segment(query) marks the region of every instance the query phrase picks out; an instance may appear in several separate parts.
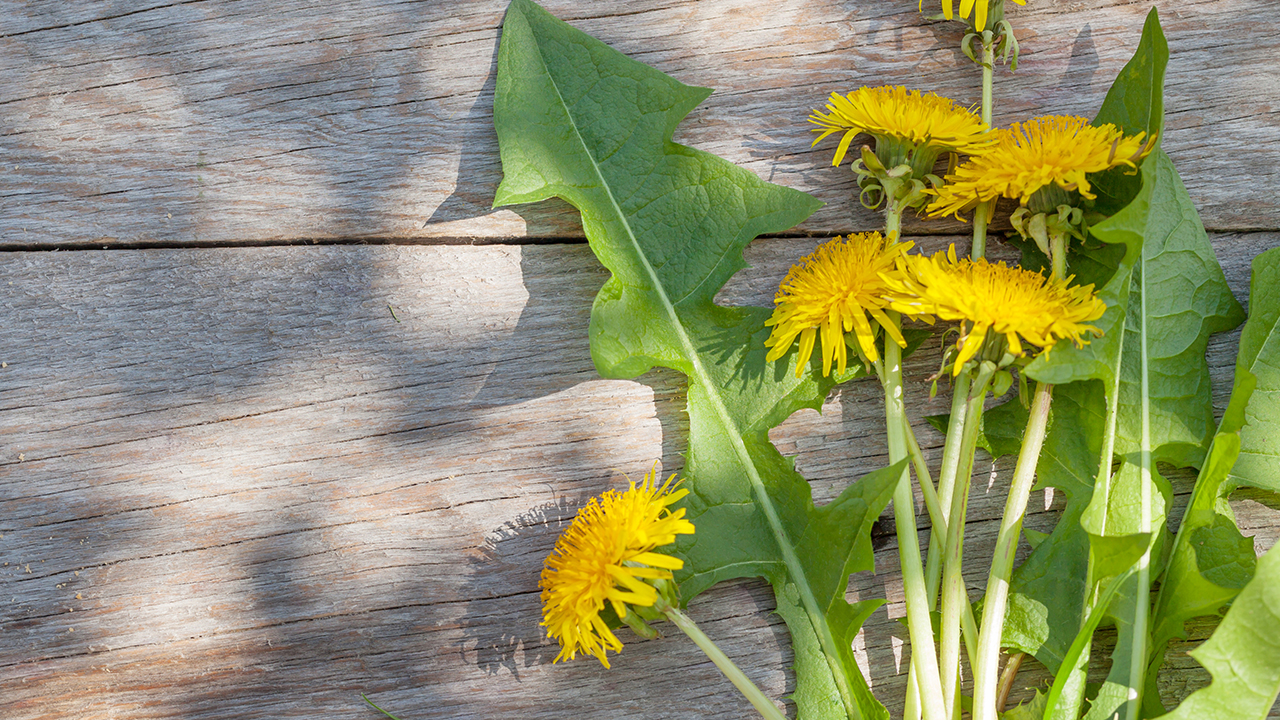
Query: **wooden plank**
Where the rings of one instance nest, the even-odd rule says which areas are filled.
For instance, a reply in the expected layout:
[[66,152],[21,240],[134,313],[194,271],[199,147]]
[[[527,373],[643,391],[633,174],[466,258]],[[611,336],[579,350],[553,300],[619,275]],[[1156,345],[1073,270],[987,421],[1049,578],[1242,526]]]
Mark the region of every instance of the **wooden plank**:
[[[318,4],[260,0],[115,4],[0,2],[0,243],[21,247],[145,244],[210,244],[355,239],[409,242],[581,237],[576,213],[560,202],[493,212],[490,207],[500,172],[491,115],[496,46],[505,3],[493,0],[446,4],[350,0]],[[676,139],[744,165],[768,180],[811,192],[828,204],[799,230],[820,235],[878,227],[878,218],[853,202],[851,173],[828,167],[834,140],[812,150],[805,116],[832,91],[888,83],[935,89],[970,103],[978,101],[978,73],[958,50],[958,26],[924,20],[911,2],[850,4],[831,0],[784,0],[754,7],[725,0],[578,3],[552,0],[547,8],[628,55],[716,93],[679,128]],[[1159,0],[1170,45],[1166,144],[1211,230],[1280,229],[1280,120],[1280,18],[1245,0]],[[1000,124],[1048,112],[1094,114],[1115,74],[1134,50],[1149,2],[1085,0],[1068,4],[1039,2],[1011,10],[1025,52],[1017,74],[998,73],[996,116]],[[909,221],[916,232],[937,232],[956,226]]]
[[[0,273],[0,301],[9,320],[0,332],[0,683],[8,718],[373,717],[357,696],[364,691],[402,718],[548,718],[579,714],[614,718],[739,718],[751,711],[693,646],[678,634],[651,643],[631,639],[609,672],[590,660],[552,666],[555,649],[540,632],[537,576],[556,536],[586,499],[661,461],[665,471],[679,470],[684,446],[683,384],[673,373],[654,372],[636,382],[600,380],[590,364],[586,338],[590,302],[605,275],[583,245],[495,247],[340,246],[8,253]],[[809,478],[819,502],[885,461],[877,391],[857,382],[834,393],[821,414],[802,411],[775,431],[772,438]],[[788,640],[765,585],[739,581],[695,599],[690,612],[772,697],[782,699],[795,688]],[[896,709],[904,680],[901,593],[891,528],[877,529],[877,572],[854,577],[850,596],[888,598],[857,646],[880,698]],[[767,303],[788,265],[815,243],[811,239],[757,241],[748,252],[751,263],[720,296],[723,303]],[[986,563],[1001,503],[1000,483],[987,490],[988,466],[980,461],[968,535],[973,568]],[[1280,242],[1280,232],[1217,235],[1215,245],[1238,295],[1247,287],[1249,257]],[[1235,499],[1237,514],[1262,550],[1278,540],[1280,506],[1256,493]],[[935,361],[921,354],[909,362],[907,385],[918,432],[936,463],[941,439],[917,420],[940,406],[921,402]],[[1211,345],[1216,400],[1224,404],[1235,340],[1225,335]],[[1205,682],[1204,674],[1180,660],[1161,680],[1171,698]],[[1040,503],[1027,525],[1045,530],[1055,516]],[[1191,479],[1174,477],[1183,503]],[[915,238],[932,250],[949,238]]]

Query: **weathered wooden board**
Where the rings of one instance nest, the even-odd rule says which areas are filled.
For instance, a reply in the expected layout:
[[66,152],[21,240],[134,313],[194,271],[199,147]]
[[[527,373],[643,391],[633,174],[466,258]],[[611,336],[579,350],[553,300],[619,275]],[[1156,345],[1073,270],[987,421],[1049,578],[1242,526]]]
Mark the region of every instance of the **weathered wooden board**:
[[[563,204],[491,211],[500,171],[491,114],[496,49],[505,1],[401,2],[354,0],[318,3],[258,1],[62,3],[0,0],[0,243],[15,247],[222,244],[317,240],[438,241],[581,237],[576,214]],[[805,117],[833,91],[890,83],[941,91],[967,103],[978,101],[979,74],[959,50],[959,26],[924,20],[910,0],[895,3],[824,0],[645,2],[552,0],[547,9],[627,53],[686,82],[717,90],[677,131],[677,140],[741,163],[769,180],[811,192],[828,204],[799,230],[820,235],[876,227],[879,220],[852,201],[850,173],[828,167],[834,140],[813,150]],[[1167,87],[1166,144],[1211,230],[1280,229],[1280,16],[1263,0],[1157,0],[1172,50]],[[998,72],[996,117],[1000,124],[1050,112],[1093,115],[1114,76],[1134,50],[1149,3],[1127,0],[1036,1],[1010,10],[1025,52],[1017,74]],[[955,226],[908,221],[918,233]]]
[[[557,535],[584,500],[661,460],[665,470],[679,470],[685,430],[682,382],[671,373],[652,373],[635,382],[599,380],[589,361],[586,336],[590,301],[605,276],[583,245],[478,247],[334,246],[6,253],[0,273],[0,600],[0,689],[6,718],[377,718],[357,697],[363,691],[403,718],[740,718],[751,710],[683,636],[630,643],[608,672],[591,660],[558,665],[539,628],[538,572]],[[884,461],[878,392],[864,382],[837,390],[822,413],[801,412],[772,434],[782,451],[796,455],[820,502]],[[717,588],[692,603],[691,614],[776,699],[794,690],[787,639],[766,586],[745,581]],[[878,694],[895,708],[903,690],[901,602],[892,532],[877,533],[877,572],[854,577],[850,594],[891,601],[869,624],[860,646]],[[774,239],[753,244],[748,269],[721,295],[725,303],[766,303],[789,264],[815,241]],[[974,567],[987,561],[1008,467],[991,490],[981,462],[968,535]],[[1238,295],[1247,287],[1249,257],[1280,242],[1280,232],[1217,235],[1215,244]],[[1262,550],[1277,542],[1280,506],[1255,494],[1236,499],[1237,513]],[[1235,334],[1216,339],[1211,348],[1217,401],[1225,402]],[[921,401],[934,360],[920,355],[907,368],[915,418],[937,409]],[[1179,696],[1207,678],[1184,659],[1161,682],[1167,696]],[[917,421],[917,429],[936,462],[940,438]],[[1043,530],[1054,517],[1042,511],[1027,523]],[[934,249],[948,238],[916,238]]]

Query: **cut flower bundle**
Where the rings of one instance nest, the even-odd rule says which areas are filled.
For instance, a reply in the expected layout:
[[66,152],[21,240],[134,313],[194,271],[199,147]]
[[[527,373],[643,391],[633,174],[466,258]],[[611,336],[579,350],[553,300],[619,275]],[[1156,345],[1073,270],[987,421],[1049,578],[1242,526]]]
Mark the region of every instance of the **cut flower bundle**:
[[[1047,114],[1000,128],[990,126],[995,58],[1016,66],[1018,47],[1002,0],[943,0],[943,15],[964,22],[963,49],[982,68],[984,101],[975,109],[927,91],[871,86],[833,94],[809,116],[819,143],[836,136],[832,164],[854,172],[862,205],[883,212],[883,227],[824,240],[785,275],[771,308],[720,306],[714,295],[744,263],[741,252],[753,238],[790,229],[819,206],[810,196],[768,183],[720,158],[670,142],[673,129],[711,91],[686,85],[625,57],[523,0],[508,9],[499,55],[494,115],[505,173],[494,206],[562,198],[579,209],[591,248],[611,274],[592,307],[591,354],[602,377],[632,378],[661,365],[688,378],[689,439],[682,481],[658,483],[656,466],[641,483],[592,499],[558,541],[541,574],[544,627],[561,646],[557,661],[590,654],[607,668],[630,632],[650,638],[668,620],[696,642],[763,717],[785,716],[681,609],[717,581],[756,576],[770,582],[795,647],[795,712],[802,718],[886,718],[888,714],[854,659],[853,640],[876,603],[847,601],[848,575],[872,568],[870,525],[892,502],[910,638],[905,717],[935,720],[1018,718],[1145,718],[1165,714],[1155,683],[1168,644],[1192,617],[1225,615],[1215,636],[1195,655],[1215,677],[1168,717],[1263,718],[1280,687],[1280,554],[1256,557],[1223,499],[1241,484],[1280,492],[1273,466],[1252,460],[1280,442],[1280,378],[1262,371],[1280,365],[1280,343],[1272,343],[1280,297],[1257,291],[1257,283],[1280,278],[1280,254],[1260,255],[1232,400],[1220,425],[1213,422],[1204,352],[1208,337],[1244,321],[1170,160],[1160,148],[1167,46],[1153,10],[1134,56],[1094,119]],[[768,431],[801,408],[818,408],[837,382],[875,382],[882,385],[889,466],[849,483],[832,502],[816,506],[806,482],[768,439]],[[961,566],[971,476],[979,446],[1017,457],[983,594],[971,596]],[[901,362],[908,352],[928,353],[929,326],[943,332],[933,391],[950,386],[941,463],[931,467],[907,414]],[[971,221],[973,244],[926,255],[900,236],[905,212]],[[1032,484],[1064,489],[1069,501],[1057,527],[1014,567]],[[1035,656],[1054,674],[1033,702],[1011,711],[1003,707],[1019,661],[1001,666],[1002,651]],[[1173,525],[1160,462],[1200,468],[1191,508]],[[1120,633],[1105,683],[1086,684],[1092,635],[1105,622]],[[1023,257],[1019,268],[987,260],[988,225],[1003,216]],[[1197,287],[1194,308],[1160,279],[1171,276]],[[915,493],[922,495],[931,531],[921,549]],[[1236,647],[1251,632],[1275,652]]]

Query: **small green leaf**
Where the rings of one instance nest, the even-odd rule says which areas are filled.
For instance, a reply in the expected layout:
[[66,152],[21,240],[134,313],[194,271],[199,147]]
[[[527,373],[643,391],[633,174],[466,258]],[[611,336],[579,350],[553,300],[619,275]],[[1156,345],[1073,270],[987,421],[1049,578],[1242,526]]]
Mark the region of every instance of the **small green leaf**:
[[1032,699],[1018,705],[1000,715],[1001,720],[1041,720],[1044,714],[1047,698],[1048,697],[1037,689]]
[[743,248],[759,234],[788,230],[820,206],[809,195],[770,184],[716,156],[673,143],[674,127],[709,94],[626,57],[555,18],[529,0],[513,0],[503,25],[494,111],[504,173],[495,206],[561,197],[579,209],[590,247],[612,275],[594,301],[590,330],[591,354],[601,376],[631,378],[659,365],[688,376],[689,442],[685,507],[698,532],[681,538],[674,551],[686,563],[677,576],[685,602],[720,580],[762,576],[772,583],[798,659],[796,702],[804,718],[888,718],[885,709],[875,700],[852,655],[852,638],[875,603],[848,604],[844,598],[850,573],[872,569],[870,527],[891,496],[903,466],[880,470],[850,485],[834,502],[815,508],[808,484],[768,440],[768,431],[801,408],[819,408],[834,382],[817,374],[821,357],[812,357],[808,373],[795,377],[795,352],[788,363],[765,363],[768,308],[716,306],[713,296],[744,263]]
[[1241,336],[1232,398],[1223,420],[1223,432],[1239,430],[1241,451],[1230,475],[1233,484],[1247,485],[1280,492],[1280,331],[1277,326],[1280,321],[1280,249],[1272,249],[1254,258],[1250,292],[1250,319]]
[[1190,654],[1214,676],[1210,685],[1192,693],[1173,711],[1163,717],[1169,720],[1262,720],[1267,717],[1280,691],[1280,550],[1273,548],[1258,561],[1256,574],[1240,593],[1213,636]]

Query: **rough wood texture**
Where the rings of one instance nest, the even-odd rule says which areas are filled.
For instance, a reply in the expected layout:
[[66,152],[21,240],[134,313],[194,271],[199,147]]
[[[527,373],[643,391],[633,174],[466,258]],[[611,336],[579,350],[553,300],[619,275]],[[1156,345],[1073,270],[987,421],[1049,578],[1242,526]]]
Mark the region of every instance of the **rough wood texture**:
[[[587,498],[651,467],[679,470],[686,428],[682,379],[658,372],[631,383],[597,378],[585,339],[590,302],[605,276],[583,244],[576,213],[560,202],[492,212],[499,167],[491,111],[502,0],[451,3],[354,0],[321,3],[217,0],[62,3],[0,0],[0,609],[0,715],[9,718],[375,718],[361,691],[403,718],[744,718],[751,710],[683,636],[629,644],[610,672],[589,661],[558,665],[539,628],[537,574],[558,533]],[[879,224],[850,200],[850,174],[828,167],[831,143],[811,150],[804,117],[833,90],[897,82],[976,102],[979,76],[958,51],[956,28],[922,19],[911,2],[664,0],[554,1],[548,9],[636,58],[716,93],[683,124],[675,137],[828,202],[797,234],[823,236]],[[1280,120],[1280,20],[1263,0],[1158,0],[1171,46],[1165,143],[1203,214],[1237,295],[1247,287],[1249,257],[1280,242]],[[1137,41],[1148,2],[1033,2],[1013,11],[1025,54],[1017,76],[999,71],[996,116],[1002,123],[1049,111],[1091,115]],[[822,413],[800,412],[771,435],[810,480],[819,502],[884,461],[878,390],[864,382],[836,390]],[[794,688],[788,637],[761,582],[720,585],[692,603],[691,615],[780,703]],[[850,597],[887,597],[857,647],[878,694],[898,713],[907,654],[894,538],[888,525],[876,531],[877,571],[851,579]],[[721,301],[766,304],[787,267],[814,239],[759,240]],[[1009,467],[980,465],[968,533],[971,568],[986,563]],[[1260,492],[1234,498],[1241,525],[1264,550],[1280,536],[1280,505]],[[1182,696],[1208,679],[1189,657],[1176,655],[1160,680],[1166,700]],[[1225,403],[1237,334],[1211,342],[1216,402]],[[922,398],[934,362],[921,355],[908,365],[910,397]],[[939,248],[955,225],[914,223],[922,245]],[[1047,497],[1027,525],[1045,530],[1057,516]],[[916,427],[936,463],[941,438],[919,421]],[[278,247],[311,241],[388,243],[374,246]],[[1182,505],[1192,480],[1173,476]],[[914,402],[916,420],[941,406]]]
[[[538,626],[537,574],[557,534],[585,499],[660,460],[667,471],[680,468],[684,431],[682,382],[658,372],[634,382],[599,380],[588,360],[586,337],[589,302],[605,276],[583,245],[553,246],[244,248],[8,253],[0,280],[5,315],[0,423],[0,685],[8,718],[162,718],[376,717],[357,697],[363,691],[403,718],[743,718],[751,711],[683,636],[629,644],[609,672],[590,660],[555,666]],[[866,382],[833,393],[823,414],[803,411],[774,432],[775,443],[797,459],[820,501],[884,461],[878,393]],[[787,641],[766,586],[746,581],[719,587],[693,603],[691,613],[777,699],[794,689]],[[891,529],[878,534],[877,573],[855,576],[851,595],[890,599],[869,624],[861,648],[878,694],[893,707],[902,693],[901,599]],[[814,243],[802,240],[759,240],[721,301],[765,303],[790,262]],[[975,564],[989,552],[1008,467],[990,492],[981,463],[968,536]],[[1280,242],[1280,233],[1217,236],[1216,246],[1237,294],[1247,285],[1247,258]],[[1236,499],[1237,513],[1262,550],[1277,542],[1280,507],[1255,494]],[[914,417],[937,410],[920,402],[933,361],[920,355],[907,368]],[[1235,338],[1224,335],[1211,346],[1218,400],[1224,402]],[[1161,682],[1170,698],[1204,682],[1203,672],[1181,661]],[[939,454],[940,437],[916,423],[932,456]],[[1041,511],[1027,523],[1043,530],[1054,517]],[[932,249],[948,238],[916,238]]]
[[[496,47],[505,1],[489,0],[453,3],[363,0],[317,3],[258,0],[215,2],[54,3],[0,0],[0,243],[29,247],[142,243],[194,244],[351,239],[434,241],[451,238],[580,237],[576,214],[561,203],[492,212],[490,206],[500,171],[491,116]],[[799,229],[819,235],[877,227],[877,218],[851,202],[852,175],[829,167],[834,139],[813,150],[805,117],[832,91],[888,83],[935,89],[967,102],[978,102],[979,75],[958,49],[959,26],[923,20],[914,3],[825,0],[641,2],[556,0],[547,9],[619,49],[688,83],[717,90],[678,130],[677,140],[741,163],[769,180],[814,193],[828,205]],[[1280,228],[1280,118],[1280,17],[1262,0],[1158,0],[1170,46],[1165,147],[1181,169],[1208,228],[1224,231]],[[996,119],[1001,124],[1048,112],[1093,115],[1117,71],[1132,53],[1150,2],[1086,0],[1077,2],[1035,2],[1012,11],[1025,54],[1016,76],[999,70]]]

